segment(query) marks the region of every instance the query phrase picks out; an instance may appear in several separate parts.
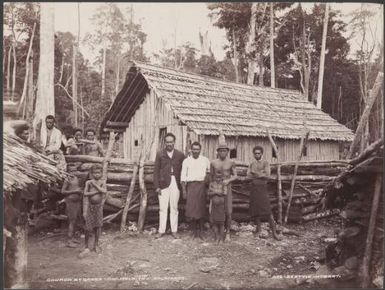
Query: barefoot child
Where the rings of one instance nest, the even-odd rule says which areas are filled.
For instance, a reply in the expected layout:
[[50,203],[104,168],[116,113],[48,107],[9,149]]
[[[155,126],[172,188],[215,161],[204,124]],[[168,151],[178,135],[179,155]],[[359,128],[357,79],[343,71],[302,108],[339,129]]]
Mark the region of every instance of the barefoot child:
[[68,173],[71,175],[64,181],[61,192],[64,196],[65,194],[66,211],[69,223],[68,234],[69,241],[68,245],[75,248],[74,242],[77,243],[74,239],[74,232],[75,226],[80,217],[81,211],[81,200],[82,190],[79,184],[79,178],[72,174],[77,170],[77,167],[72,164],[68,164],[67,167]]
[[215,175],[215,179],[210,184],[208,194],[210,198],[210,219],[214,232],[215,240],[218,244],[224,240],[224,233],[225,211],[225,197],[227,193],[226,190],[227,187],[223,184],[223,177],[221,172],[217,171]]
[[99,239],[103,222],[103,206],[107,196],[106,181],[102,177],[102,168],[100,164],[96,164],[92,166],[90,174],[92,178],[85,183],[83,205],[83,214],[85,221],[85,244],[86,248],[82,254],[90,253],[89,244],[89,238],[93,231],[95,236],[95,241],[93,246],[91,250],[96,252],[100,251],[99,243]]

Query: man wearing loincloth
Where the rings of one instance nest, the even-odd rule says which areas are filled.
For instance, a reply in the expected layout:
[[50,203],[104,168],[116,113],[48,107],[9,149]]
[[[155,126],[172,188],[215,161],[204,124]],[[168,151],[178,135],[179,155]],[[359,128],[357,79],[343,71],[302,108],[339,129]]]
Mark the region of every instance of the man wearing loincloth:
[[230,230],[232,215],[232,199],[231,182],[237,179],[237,175],[235,167],[235,162],[228,158],[229,147],[224,142],[220,142],[218,148],[217,147],[218,158],[211,162],[210,171],[210,180],[215,180],[216,172],[218,171],[222,172],[223,184],[228,187],[226,188],[227,194],[225,200],[226,219],[225,223],[226,233],[226,241],[230,241]]
[[210,168],[210,161],[204,156],[200,155],[201,149],[201,144],[198,142],[193,142],[191,146],[191,155],[183,161],[181,175],[181,181],[183,197],[186,201],[185,216],[191,220],[191,226],[193,237],[203,239],[202,234],[204,218],[206,215],[206,189]]
[[253,151],[254,157],[255,159],[249,166],[247,174],[247,179],[251,180],[252,182],[250,190],[250,201],[249,206],[250,210],[250,214],[256,225],[256,235],[260,234],[261,230],[261,218],[266,218],[269,222],[273,237],[277,240],[283,239],[277,235],[275,222],[272,214],[271,209],[269,197],[267,189],[267,180],[270,176],[271,171],[269,162],[266,160],[262,160],[263,152],[263,148],[260,146],[254,146]]

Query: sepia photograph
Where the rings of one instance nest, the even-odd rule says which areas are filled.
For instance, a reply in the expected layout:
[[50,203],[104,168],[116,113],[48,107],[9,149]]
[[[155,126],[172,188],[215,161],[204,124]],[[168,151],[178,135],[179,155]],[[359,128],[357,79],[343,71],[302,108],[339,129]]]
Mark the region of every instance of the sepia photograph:
[[384,196],[383,192],[384,122],[384,4],[380,1],[366,2],[177,2],[173,3],[111,2],[3,2],[3,9],[3,261],[3,288],[10,289],[325,289],[384,288]]

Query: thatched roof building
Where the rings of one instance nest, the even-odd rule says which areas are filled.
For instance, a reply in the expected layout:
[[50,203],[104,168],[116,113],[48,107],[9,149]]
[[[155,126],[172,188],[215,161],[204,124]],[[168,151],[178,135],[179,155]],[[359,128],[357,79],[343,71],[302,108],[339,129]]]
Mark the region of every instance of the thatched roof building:
[[17,137],[7,132],[4,132],[3,137],[3,148],[4,152],[3,157],[3,193],[7,192],[10,193],[20,190],[26,189],[29,184],[36,183],[39,181],[49,184],[54,181],[62,179],[64,173],[59,171],[55,166],[55,162],[22,143],[22,141]]
[[[271,148],[267,139],[267,130],[275,138],[286,161],[296,157],[297,143],[306,130],[310,130],[309,154],[314,159],[338,159],[338,143],[352,141],[353,132],[308,102],[298,91],[252,86],[227,82],[207,77],[154,66],[146,64],[133,63],[128,72],[125,84],[108,111],[102,123],[102,128],[116,130],[125,132],[126,149],[125,157],[129,158],[133,156],[130,147],[134,147],[142,134],[146,143],[152,140],[151,128],[156,126],[154,151],[158,146],[163,133],[172,131],[177,137],[177,147],[184,149],[193,140],[201,141],[204,153],[210,157],[214,157],[217,137],[222,132],[233,151],[232,156],[242,160],[250,157],[249,151],[257,143],[265,147],[269,159],[273,158]],[[325,144],[325,148],[320,148],[320,144]]]

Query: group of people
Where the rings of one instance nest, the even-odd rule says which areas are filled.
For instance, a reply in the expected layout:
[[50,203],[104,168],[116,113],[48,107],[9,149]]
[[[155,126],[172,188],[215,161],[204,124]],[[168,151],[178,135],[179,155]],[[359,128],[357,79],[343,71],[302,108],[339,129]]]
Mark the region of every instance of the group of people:
[[[68,234],[69,240],[68,245],[72,247],[76,247],[78,242],[74,237],[75,227],[81,218],[83,212],[86,247],[86,252],[92,250],[97,251],[101,249],[97,246],[103,222],[103,206],[106,199],[106,181],[102,179],[102,168],[100,164],[96,164],[91,167],[89,178],[86,182],[83,189],[82,183],[76,175],[77,167],[74,163],[66,163],[64,155],[86,155],[103,157],[105,154],[102,146],[100,142],[96,140],[96,131],[93,129],[87,129],[84,137],[82,129],[74,129],[69,126],[63,128],[63,134],[55,125],[55,116],[49,115],[45,117],[45,130],[41,130],[40,137],[37,146],[43,154],[57,161],[57,167],[62,170],[67,171],[68,175],[63,184],[60,191],[64,197],[68,222]],[[27,122],[23,121],[15,127],[15,135],[19,137],[25,144],[30,144],[30,127]],[[95,236],[95,241],[91,247],[89,244],[89,238],[92,232]]]
[[168,208],[170,208],[170,220],[171,234],[174,238],[178,238],[178,204],[181,191],[186,202],[185,215],[190,221],[193,237],[202,238],[202,232],[205,218],[207,217],[206,202],[210,199],[209,210],[209,217],[215,236],[216,243],[230,240],[230,231],[232,216],[232,196],[231,183],[236,180],[251,180],[250,195],[250,214],[256,224],[256,235],[261,234],[261,218],[268,219],[273,237],[279,241],[282,237],[277,234],[275,222],[271,210],[267,187],[267,180],[270,175],[270,166],[267,160],[262,160],[263,148],[259,146],[252,148],[255,160],[250,163],[246,177],[238,177],[234,161],[228,158],[229,148],[224,142],[220,143],[217,149],[218,158],[210,162],[207,157],[201,155],[201,145],[198,141],[191,144],[191,154],[186,159],[183,153],[174,148],[176,136],[169,132],[165,137],[165,148],[157,153],[155,161],[154,176],[154,186],[158,195],[159,203],[159,229],[156,237],[159,238],[165,235],[168,216]]
[[[154,185],[159,201],[159,227],[156,238],[162,238],[166,233],[166,228],[168,217],[168,210],[170,210],[170,224],[172,237],[178,239],[178,205],[181,193],[186,202],[185,215],[190,222],[193,237],[203,239],[202,234],[204,222],[208,215],[214,234],[216,243],[230,240],[230,232],[233,202],[231,185],[234,180],[250,180],[250,214],[256,225],[256,236],[261,233],[261,218],[268,219],[273,237],[281,241],[281,236],[277,234],[275,222],[271,210],[267,187],[267,181],[270,174],[270,166],[268,162],[262,159],[264,149],[258,145],[252,149],[255,160],[250,163],[246,177],[241,177],[237,175],[234,161],[228,158],[229,148],[224,141],[219,143],[217,150],[217,159],[211,161],[201,154],[202,145],[198,142],[192,142],[191,147],[191,154],[186,158],[182,152],[174,148],[176,136],[169,132],[165,137],[165,148],[156,153],[154,171]],[[65,164],[64,154],[78,155],[104,156],[102,145],[96,140],[94,129],[87,129],[84,138],[81,129],[64,128],[63,133],[55,127],[55,118],[50,115],[45,118],[46,129],[40,137],[41,146],[43,153],[57,160],[60,165],[62,159],[69,174],[60,191],[65,197],[67,215],[69,224],[68,229],[69,245],[76,247],[78,241],[74,239],[75,225],[83,214],[85,234],[85,249],[80,255],[85,255],[92,251],[99,252],[99,242],[100,233],[103,223],[103,206],[107,196],[106,180],[102,177],[102,168],[100,164],[94,164],[90,169],[89,177],[83,187],[78,177],[74,174],[77,168],[73,163]],[[16,133],[21,139],[28,140],[28,128],[22,128]],[[94,243],[90,244],[90,237],[94,233]],[[208,199],[209,203],[208,213],[206,206]]]

